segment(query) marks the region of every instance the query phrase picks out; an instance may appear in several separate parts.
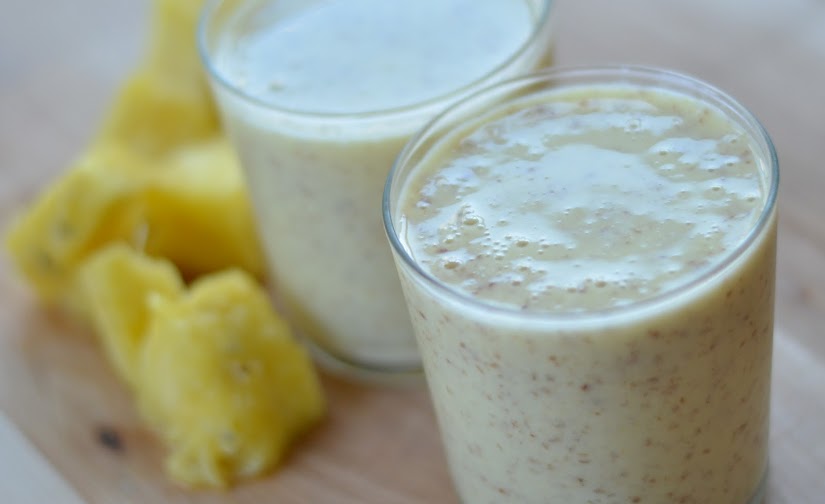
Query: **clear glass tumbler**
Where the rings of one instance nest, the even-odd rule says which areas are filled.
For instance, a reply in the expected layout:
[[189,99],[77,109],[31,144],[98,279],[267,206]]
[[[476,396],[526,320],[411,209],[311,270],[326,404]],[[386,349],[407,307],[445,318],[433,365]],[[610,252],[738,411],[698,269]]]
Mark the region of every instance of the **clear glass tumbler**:
[[228,0],[207,2],[199,31],[200,47],[225,126],[245,170],[270,270],[275,302],[322,363],[334,368],[382,376],[420,373],[420,359],[381,222],[380,202],[384,181],[394,159],[412,134],[447,105],[485,86],[549,64],[552,50],[551,0],[423,0],[415,2],[389,2],[382,0]]
[[746,108],[718,89],[689,77],[661,70],[619,66],[552,70],[498,84],[457,103],[427,125],[401,152],[384,190],[384,220],[415,330],[453,479],[463,501],[469,504],[510,503],[693,503],[742,504],[762,501],[767,462],[774,300],[778,161],[769,136]]

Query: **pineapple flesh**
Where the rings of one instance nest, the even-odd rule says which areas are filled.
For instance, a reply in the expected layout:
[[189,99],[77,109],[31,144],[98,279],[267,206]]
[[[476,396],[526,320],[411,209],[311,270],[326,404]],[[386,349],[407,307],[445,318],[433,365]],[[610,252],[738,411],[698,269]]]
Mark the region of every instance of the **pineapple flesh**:
[[271,307],[263,286],[265,269],[243,173],[222,131],[195,46],[195,26],[202,0],[153,0],[152,40],[144,60],[120,90],[93,143],[75,163],[14,220],[5,240],[13,263],[43,302],[63,306],[91,324],[113,369],[131,389],[143,417],[169,448],[166,466],[170,478],[184,486],[225,487],[276,468],[298,436],[317,423],[326,410],[323,393],[311,361]]

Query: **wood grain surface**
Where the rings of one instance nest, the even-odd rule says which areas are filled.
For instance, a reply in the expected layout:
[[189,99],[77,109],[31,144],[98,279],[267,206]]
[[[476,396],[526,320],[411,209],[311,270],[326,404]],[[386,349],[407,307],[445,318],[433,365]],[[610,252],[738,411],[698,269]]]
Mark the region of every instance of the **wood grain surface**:
[[[162,448],[138,420],[126,390],[115,380],[86,329],[38,305],[13,273],[6,256],[0,257],[0,502],[12,504],[47,503],[344,503],[455,503],[426,391],[421,384],[399,389],[361,386],[326,377],[325,384],[332,408],[330,418],[301,444],[278,474],[227,493],[187,493],[167,483],[161,471]],[[781,163],[780,232],[769,504],[825,504],[825,120],[825,3],[821,0],[623,0],[557,0],[558,64],[625,62],[664,66],[693,74],[729,91],[758,115],[775,140]],[[0,189],[0,226],[80,152],[90,137],[117,86],[135,62],[143,47],[148,9],[147,0],[0,0]]]

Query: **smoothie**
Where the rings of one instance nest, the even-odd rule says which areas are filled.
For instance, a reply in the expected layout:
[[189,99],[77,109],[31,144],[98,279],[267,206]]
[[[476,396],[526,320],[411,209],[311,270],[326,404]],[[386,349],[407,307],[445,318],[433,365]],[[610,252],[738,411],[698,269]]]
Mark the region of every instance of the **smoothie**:
[[550,53],[549,0],[418,0],[414,2],[390,2],[383,0],[270,1],[224,2],[204,24],[204,50],[225,125],[238,151],[248,179],[272,275],[276,298],[292,323],[327,361],[373,371],[416,371],[421,365],[380,218],[380,198],[387,172],[409,136],[445,106],[481,86],[547,64]]
[[776,220],[773,210],[776,182],[775,162],[769,140],[747,112],[714,92],[707,98],[700,83],[675,75],[647,71],[604,70],[602,78],[531,80],[494,100],[466,106],[452,120],[449,113],[430,127],[441,136],[418,138],[402,155],[385,203],[390,233],[456,486],[465,503],[647,503],[744,504],[757,494],[766,469],[772,342]]

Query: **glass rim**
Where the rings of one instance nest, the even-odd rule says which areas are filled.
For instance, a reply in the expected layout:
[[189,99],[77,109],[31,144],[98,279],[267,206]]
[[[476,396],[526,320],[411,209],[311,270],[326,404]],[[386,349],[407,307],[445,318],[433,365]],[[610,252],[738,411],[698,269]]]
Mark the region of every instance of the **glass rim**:
[[[778,156],[773,142],[766,129],[753,113],[732,96],[713,85],[695,77],[671,70],[649,66],[616,64],[612,65],[587,65],[555,67],[511,79],[489,86],[454,103],[426,123],[406,144],[396,159],[388,174],[382,197],[382,216],[386,234],[395,255],[415,277],[450,301],[518,322],[526,321],[556,324],[600,323],[628,317],[671,302],[698,290],[745,255],[762,236],[774,218],[780,177]],[[465,115],[461,115],[457,122],[450,120],[453,114],[462,112],[463,107],[470,107],[474,101],[493,97],[492,105],[504,105],[515,91],[530,90],[516,97],[531,96],[565,79],[590,79],[561,83],[561,88],[582,84],[604,85],[630,83],[647,79],[652,81],[651,88],[686,94],[691,91],[690,96],[713,105],[744,130],[760,150],[765,149],[764,163],[770,185],[758,218],[745,236],[710,267],[696,276],[645,299],[618,306],[578,312],[566,311],[526,310],[475,297],[443,282],[430,273],[413,258],[398,237],[391,200],[400,171],[420,149],[433,132],[437,132],[436,139],[452,134],[467,125]],[[542,86],[539,91],[531,90],[536,85]],[[597,80],[609,76],[612,80]]]
[[[252,95],[244,91],[216,67],[209,44],[209,25],[220,7],[231,0],[207,0],[201,8],[196,31],[196,44],[202,65],[213,81],[237,98],[254,105],[286,116],[330,122],[349,121],[356,119],[370,120],[375,119],[383,119],[412,114],[438,107],[441,111],[445,104],[451,103],[459,97],[483,88],[497,77],[518,63],[537,42],[551,21],[551,13],[556,0],[536,0],[541,6],[529,35],[509,57],[476,79],[446,93],[404,106],[349,113],[332,113],[295,109],[278,105]],[[531,0],[522,0],[530,4]]]

